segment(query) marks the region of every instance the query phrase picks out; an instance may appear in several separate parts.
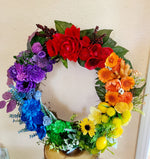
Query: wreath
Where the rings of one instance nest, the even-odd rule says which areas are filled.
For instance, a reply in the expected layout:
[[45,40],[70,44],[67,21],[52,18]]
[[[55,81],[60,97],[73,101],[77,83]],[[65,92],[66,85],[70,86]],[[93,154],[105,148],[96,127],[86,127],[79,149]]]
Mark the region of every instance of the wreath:
[[[7,70],[7,84],[10,89],[2,95],[3,100],[0,103],[0,108],[7,106],[7,113],[12,112],[18,105],[18,114],[10,114],[10,116],[14,122],[24,123],[26,127],[18,132],[35,131],[30,137],[38,136],[41,141],[45,144],[49,144],[51,149],[60,150],[64,151],[68,154],[77,149],[89,151],[92,154],[97,154],[106,150],[116,144],[118,137],[122,135],[123,131],[122,127],[128,124],[131,118],[131,110],[141,112],[138,106],[142,103],[143,95],[140,94],[145,86],[144,80],[140,78],[139,73],[133,69],[131,62],[123,56],[129,51],[123,47],[116,45],[116,43],[113,39],[109,37],[112,31],[108,29],[99,30],[99,26],[94,29],[81,30],[75,26],[73,24],[61,21],[55,21],[56,30],[52,28],[50,30],[48,27],[37,24],[37,29],[28,39],[26,51],[20,52],[18,56],[14,56],[16,62]],[[40,83],[46,78],[46,74],[52,71],[55,63],[61,61],[66,68],[68,68],[67,60],[78,62],[81,66],[91,70],[95,69],[97,76],[95,84],[95,89],[100,100],[98,105],[90,108],[90,114],[81,121],[75,121],[75,115],[72,116],[70,121],[65,121],[57,118],[57,112],[55,113],[47,109],[45,105],[42,102],[39,87]]]

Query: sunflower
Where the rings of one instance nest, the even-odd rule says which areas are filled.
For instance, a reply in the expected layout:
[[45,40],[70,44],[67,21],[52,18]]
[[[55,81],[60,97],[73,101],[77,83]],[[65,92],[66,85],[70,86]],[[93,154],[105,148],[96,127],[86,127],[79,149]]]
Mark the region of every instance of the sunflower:
[[105,101],[106,101],[111,105],[113,106],[120,101],[119,100],[118,94],[119,96],[118,92],[112,92],[108,91],[105,95]]
[[93,121],[95,125],[98,124],[102,123],[101,122],[101,111],[98,109],[94,107],[90,107],[90,113],[88,117],[89,120]]
[[103,83],[107,83],[106,82],[113,79],[114,77],[114,75],[112,71],[111,71],[107,68],[102,68],[102,69],[98,71],[98,74],[99,80],[103,82]]
[[127,77],[121,79],[122,88],[126,91],[128,91],[133,88],[133,87],[135,84],[134,78],[132,77],[127,76]]
[[84,136],[85,135],[88,133],[90,136],[91,137],[93,137],[95,134],[95,130],[96,132],[94,122],[88,119],[89,118],[84,118],[83,121],[80,122],[81,130]]
[[118,58],[118,54],[117,56],[115,52],[114,52],[112,53],[111,54],[111,55],[107,57],[105,64],[105,65],[109,67],[113,67],[117,65],[119,57]]

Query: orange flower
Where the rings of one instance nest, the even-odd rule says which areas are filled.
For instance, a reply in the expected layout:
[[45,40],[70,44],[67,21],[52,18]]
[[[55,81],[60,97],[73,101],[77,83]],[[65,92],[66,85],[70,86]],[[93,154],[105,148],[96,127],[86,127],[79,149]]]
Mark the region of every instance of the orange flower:
[[109,67],[113,67],[117,65],[119,57],[118,58],[118,54],[117,56],[115,52],[114,52],[109,55],[111,56],[108,56],[106,60],[105,65]]
[[103,82],[103,83],[107,83],[106,82],[113,79],[114,78],[114,74],[107,68],[102,68],[102,69],[98,71],[98,74],[99,80]]
[[120,71],[120,64],[122,59],[120,58],[119,58],[116,65],[112,68],[112,71],[115,72],[119,73]]
[[121,84],[119,80],[117,79],[113,79],[115,80],[108,81],[105,86],[105,88],[107,91],[118,92],[121,87]]
[[119,102],[124,102],[129,104],[132,100],[133,97],[131,92],[125,92],[124,94],[119,96]]
[[121,79],[122,88],[126,91],[128,91],[133,88],[133,87],[135,84],[134,78],[132,77],[127,76],[127,77]]
[[118,92],[112,92],[108,91],[105,95],[105,101],[106,101],[111,105],[113,106],[120,101],[119,100],[118,94],[119,96]]

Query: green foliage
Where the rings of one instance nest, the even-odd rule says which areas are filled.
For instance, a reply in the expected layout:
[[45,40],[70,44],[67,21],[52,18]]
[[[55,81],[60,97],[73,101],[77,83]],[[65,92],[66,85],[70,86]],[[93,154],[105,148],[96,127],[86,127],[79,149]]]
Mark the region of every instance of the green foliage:
[[64,34],[65,33],[65,29],[68,28],[70,28],[72,25],[72,23],[70,23],[62,21],[55,20],[54,23],[55,21],[55,26],[58,33],[60,33]]
[[124,57],[122,57],[126,64],[129,64],[131,69],[133,69],[132,63],[127,59]]
[[16,62],[22,64],[20,65],[27,64],[31,64],[30,60],[33,56],[34,55],[31,51],[30,53],[23,52],[21,57],[14,56],[14,57],[16,60]]
[[80,31],[80,36],[81,38],[85,36],[88,36],[91,40],[94,32],[94,29],[86,29],[88,30],[84,30]]
[[97,32],[97,36],[101,36],[105,34],[106,35],[103,39],[103,43],[104,43],[108,40],[110,35],[113,30],[109,29],[102,29],[104,30],[100,30]]
[[133,97],[138,96],[139,96],[145,87],[146,85],[146,83],[144,83],[144,85],[139,88],[135,88],[130,91],[133,93]]
[[35,35],[32,39],[30,43],[31,45],[31,47],[34,43],[38,42],[42,45],[44,45],[45,41],[46,43],[46,38],[45,37],[41,37],[37,35]]
[[96,92],[101,101],[104,102],[105,100],[106,89],[105,88],[105,84],[103,83],[99,80],[98,80],[95,85],[97,86],[95,86]]
[[67,69],[68,67],[68,63],[67,59],[63,59],[61,56],[61,60],[63,64]]
[[108,40],[104,43],[103,43],[102,47],[109,47],[111,48],[115,47],[116,43],[117,45],[116,40],[115,42],[112,38],[108,38]]
[[41,111],[45,114],[43,115],[47,116],[51,118],[53,122],[57,120],[57,119],[53,113],[46,108],[46,106],[41,103]]
[[79,58],[78,57],[78,62],[83,68],[85,65],[85,61],[83,61]]
[[128,51],[128,50],[121,46],[116,46],[112,48],[115,53],[120,57],[123,58],[124,56]]

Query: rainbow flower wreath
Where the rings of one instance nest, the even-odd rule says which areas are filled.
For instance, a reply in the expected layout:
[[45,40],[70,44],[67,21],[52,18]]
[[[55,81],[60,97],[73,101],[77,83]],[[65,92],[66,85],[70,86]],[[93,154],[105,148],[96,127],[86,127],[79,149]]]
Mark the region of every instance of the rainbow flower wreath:
[[[9,114],[13,121],[17,121],[21,124],[25,124],[25,128],[18,132],[35,131],[30,137],[38,136],[41,141],[45,144],[49,144],[51,149],[62,150],[69,154],[71,152],[76,149],[84,150],[88,151],[92,154],[97,154],[107,149],[115,144],[117,139],[123,132],[123,127],[129,123],[132,110],[140,112],[139,105],[142,104],[143,95],[140,95],[144,87],[145,87],[144,80],[140,78],[138,72],[133,70],[131,62],[124,57],[128,50],[120,46],[116,46],[116,42],[111,38],[109,37],[112,30],[104,29],[99,31],[98,28],[79,31],[81,30],[70,23],[59,21],[55,21],[56,30],[38,24],[37,26],[40,31],[36,31],[29,37],[27,45],[27,50],[19,53],[19,55],[14,57],[16,61],[8,70],[7,74],[8,78],[7,83],[10,89],[2,95],[4,100],[0,102],[0,108],[7,106],[7,113],[11,112],[18,106],[18,114]],[[90,115],[81,121],[74,121],[75,115],[72,116],[70,121],[65,121],[57,118],[56,114],[47,109],[42,103],[41,98],[41,93],[38,89],[41,82],[46,78],[46,73],[53,71],[53,65],[58,62],[61,61],[67,69],[67,60],[77,62],[82,66],[90,70],[95,69],[98,77],[96,79],[95,88],[100,101],[98,105],[90,108]]]

